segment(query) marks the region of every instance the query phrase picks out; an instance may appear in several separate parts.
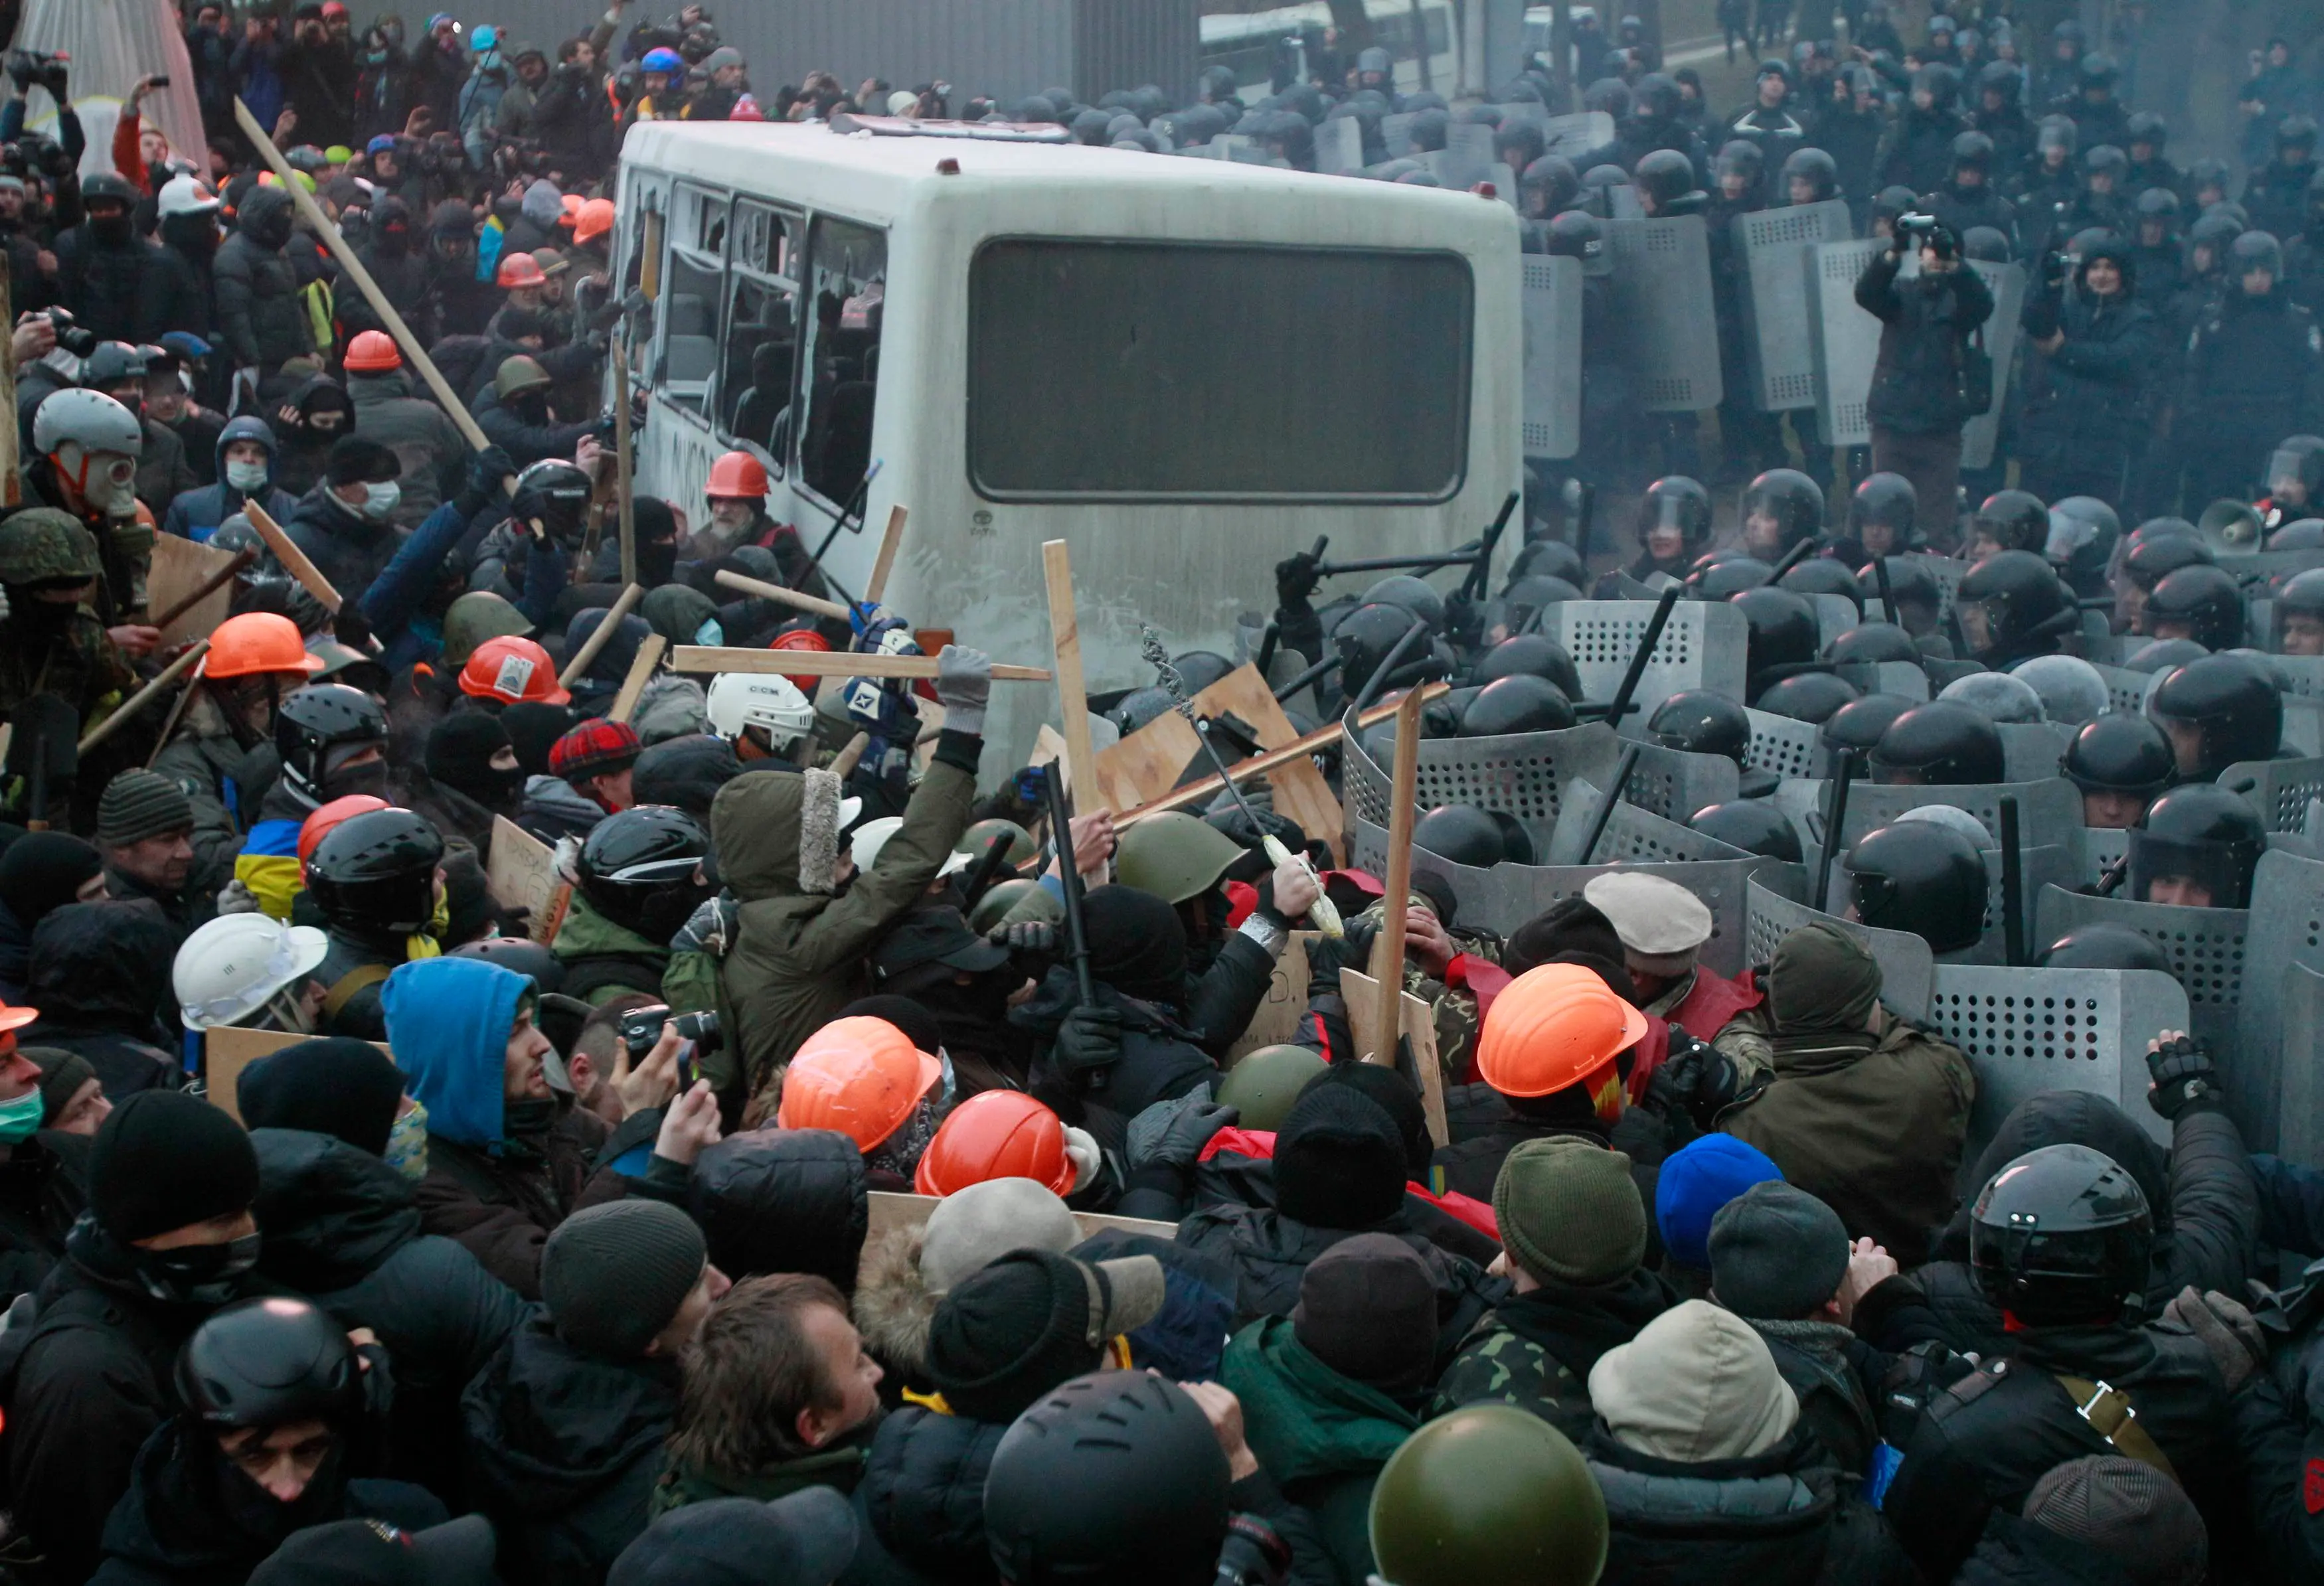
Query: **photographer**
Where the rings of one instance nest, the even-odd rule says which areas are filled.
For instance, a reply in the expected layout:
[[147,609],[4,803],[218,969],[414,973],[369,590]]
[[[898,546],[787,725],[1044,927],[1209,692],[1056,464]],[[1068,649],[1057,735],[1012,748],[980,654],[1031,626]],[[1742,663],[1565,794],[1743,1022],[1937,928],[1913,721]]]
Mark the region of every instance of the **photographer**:
[[[1963,399],[1963,355],[1968,337],[1987,320],[1995,307],[1991,293],[1975,272],[1964,266],[1956,236],[1930,217],[1914,214],[1900,217],[1889,249],[1872,259],[1855,284],[1857,304],[1884,323],[1868,408],[1872,429],[1872,469],[1904,475],[1927,510],[1932,541],[1949,546],[1956,516],[1962,426],[1978,409]],[[1918,247],[1920,273],[1912,280],[1900,280],[1907,247]]]
[[2047,501],[2088,494],[2110,503],[2123,499],[2133,457],[2149,427],[2148,388],[2159,350],[2159,325],[2150,307],[2135,299],[2135,277],[2128,245],[2110,237],[2086,251],[2068,286],[2066,260],[2052,253],[2043,259],[2043,290],[2030,296],[2021,318],[2026,335],[2038,355],[2028,365],[2021,458],[2023,487]]

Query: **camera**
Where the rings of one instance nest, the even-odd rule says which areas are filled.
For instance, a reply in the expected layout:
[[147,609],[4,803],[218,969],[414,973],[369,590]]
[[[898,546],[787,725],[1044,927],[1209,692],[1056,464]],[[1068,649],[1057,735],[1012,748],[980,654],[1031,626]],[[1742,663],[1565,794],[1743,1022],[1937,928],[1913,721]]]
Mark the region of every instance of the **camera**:
[[1907,213],[1897,217],[1895,223],[1895,233],[1901,237],[1910,237],[1923,240],[1936,230],[1939,223],[1933,216],[1917,213]]
[[720,1041],[720,1024],[715,1011],[702,1011],[674,1015],[665,1003],[641,1008],[622,1016],[618,1028],[621,1039],[630,1054],[633,1064],[642,1061],[659,1041],[665,1023],[673,1026],[683,1039],[692,1041],[698,1049],[714,1049]]
[[54,331],[58,346],[78,357],[87,357],[96,350],[100,338],[94,332],[79,326],[72,314],[61,307],[51,307],[44,311]]

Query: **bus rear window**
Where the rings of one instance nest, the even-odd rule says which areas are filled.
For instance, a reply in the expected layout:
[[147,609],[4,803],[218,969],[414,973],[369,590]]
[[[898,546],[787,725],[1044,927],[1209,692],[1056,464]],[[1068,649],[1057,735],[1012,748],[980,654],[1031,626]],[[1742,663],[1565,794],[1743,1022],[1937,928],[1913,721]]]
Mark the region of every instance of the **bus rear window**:
[[1473,282],[1467,263],[1453,254],[1023,239],[989,242],[974,256],[970,279],[968,459],[972,482],[985,498],[1444,500],[1462,484],[1468,439]]

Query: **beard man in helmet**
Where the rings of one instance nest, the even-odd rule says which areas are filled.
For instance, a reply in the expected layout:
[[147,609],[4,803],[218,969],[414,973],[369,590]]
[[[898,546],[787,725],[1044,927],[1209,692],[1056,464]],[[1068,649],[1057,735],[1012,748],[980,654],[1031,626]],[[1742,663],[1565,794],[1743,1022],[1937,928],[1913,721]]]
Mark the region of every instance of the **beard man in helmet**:
[[774,553],[783,585],[820,598],[833,598],[818,567],[811,561],[795,527],[776,521],[765,510],[771,485],[763,466],[750,453],[736,451],[724,454],[714,462],[706,486],[707,518],[694,536],[689,553],[700,559],[713,559],[746,545],[758,545]]

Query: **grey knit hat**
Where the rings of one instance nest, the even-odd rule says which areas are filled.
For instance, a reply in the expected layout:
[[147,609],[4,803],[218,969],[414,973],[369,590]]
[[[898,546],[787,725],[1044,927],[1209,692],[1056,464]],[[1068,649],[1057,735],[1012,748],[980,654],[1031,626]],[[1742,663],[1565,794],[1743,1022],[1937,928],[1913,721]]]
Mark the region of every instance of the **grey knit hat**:
[[193,812],[187,794],[172,780],[149,770],[131,769],[118,773],[106,784],[100,799],[97,822],[97,841],[107,845],[123,845],[179,831],[189,831],[193,824]]
[[1640,1263],[1646,1249],[1646,1215],[1626,1155],[1574,1136],[1524,1141],[1507,1157],[1495,1185],[1492,1205],[1509,1258],[1537,1280],[1593,1285],[1622,1278]]
[[1714,1298],[1738,1316],[1765,1322],[1804,1319],[1832,1297],[1847,1272],[1851,1245],[1844,1224],[1826,1203],[1811,1194],[1777,1179],[1754,1185],[1715,1213],[1708,1240]]
[[548,1236],[540,1263],[540,1291],[562,1338],[577,1348],[610,1358],[637,1356],[673,1318],[702,1276],[708,1259],[704,1234],[691,1218],[673,1205],[651,1200],[632,1199],[590,1208],[570,1216]]
[[2088,1548],[2115,1569],[2125,1586],[2199,1586],[2208,1570],[2208,1533],[2203,1519],[2180,1485],[2147,1464],[2120,1456],[2088,1456],[2059,1465],[2043,1475],[2025,1501],[2024,1519]]

